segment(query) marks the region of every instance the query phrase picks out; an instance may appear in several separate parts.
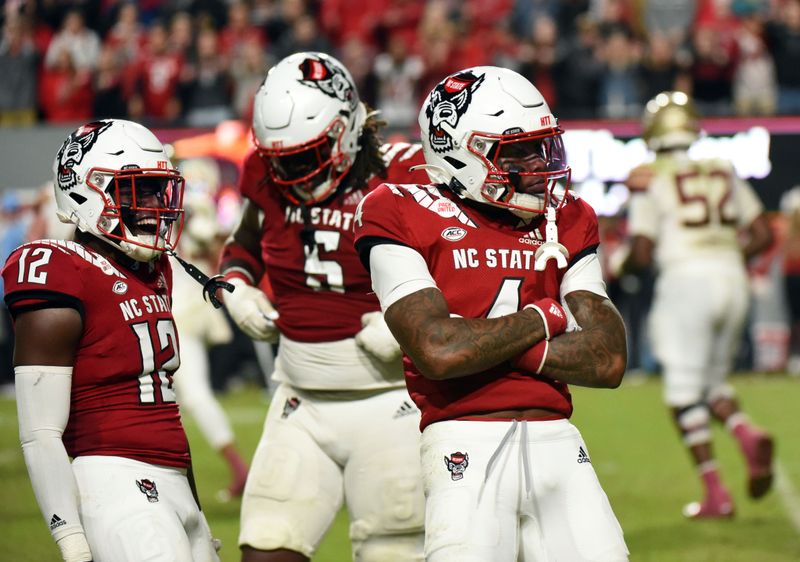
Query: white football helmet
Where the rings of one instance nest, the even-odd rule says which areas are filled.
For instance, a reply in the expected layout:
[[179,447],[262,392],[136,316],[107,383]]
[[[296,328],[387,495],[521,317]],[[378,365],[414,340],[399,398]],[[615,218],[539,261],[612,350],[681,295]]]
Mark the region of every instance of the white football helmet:
[[419,114],[421,137],[428,175],[434,183],[445,183],[461,197],[505,208],[523,216],[544,213],[549,206],[560,207],[569,187],[571,170],[567,165],[560,129],[543,96],[526,78],[511,70],[488,65],[462,70],[447,77],[436,86],[428,96]]
[[166,250],[175,250],[183,224],[182,200],[185,179],[172,166],[163,145],[150,130],[134,122],[116,119],[108,119],[88,123],[71,133],[60,148],[54,162],[54,186],[57,214],[61,221],[75,224],[78,229],[96,236],[115,247],[136,261],[145,262],[154,260]]
[[284,188],[284,194],[296,204],[322,201],[330,195],[353,165],[359,148],[359,139],[367,114],[349,71],[336,59],[323,53],[303,52],[290,55],[275,65],[268,73],[254,100],[253,123],[254,141],[259,151],[268,161],[271,178],[275,185]]

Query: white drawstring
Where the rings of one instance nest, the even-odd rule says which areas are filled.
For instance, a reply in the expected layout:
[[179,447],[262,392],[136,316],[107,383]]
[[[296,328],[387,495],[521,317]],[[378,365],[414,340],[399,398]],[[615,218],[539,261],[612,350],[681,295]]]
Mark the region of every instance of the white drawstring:
[[487,464],[485,475],[484,484],[487,482],[492,468],[493,468],[494,463],[508,440],[514,433],[516,429],[518,423],[516,419],[512,420],[512,424],[502,439],[500,443],[491,456]]
[[526,497],[530,497],[531,483],[531,478],[528,454],[528,444],[527,425],[527,421],[523,420],[521,423],[521,452],[523,464],[524,477],[525,481]]
[[[481,487],[478,497],[479,502],[485,486],[496,461],[504,447],[516,430],[518,422],[515,418],[498,446],[492,454],[487,463],[484,480]],[[521,451],[526,492],[526,496],[530,497],[531,481],[530,469],[528,455],[528,446],[527,423],[524,419],[521,423]]]

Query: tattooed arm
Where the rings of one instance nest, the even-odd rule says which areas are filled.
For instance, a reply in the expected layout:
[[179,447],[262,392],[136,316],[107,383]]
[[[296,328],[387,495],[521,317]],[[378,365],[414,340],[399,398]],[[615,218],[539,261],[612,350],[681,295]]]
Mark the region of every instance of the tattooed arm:
[[541,315],[532,309],[524,309],[515,313],[497,318],[451,318],[448,306],[439,289],[427,288],[415,292],[395,302],[385,311],[385,320],[401,347],[425,377],[436,380],[468,376],[485,370],[501,363],[521,353],[545,337],[544,326]]
[[627,359],[627,349],[625,329],[621,316],[610,300],[588,291],[575,291],[566,295],[565,299],[570,310],[581,327],[580,331],[564,333],[550,340],[542,375],[565,383],[588,387],[615,388],[620,384],[625,370]]

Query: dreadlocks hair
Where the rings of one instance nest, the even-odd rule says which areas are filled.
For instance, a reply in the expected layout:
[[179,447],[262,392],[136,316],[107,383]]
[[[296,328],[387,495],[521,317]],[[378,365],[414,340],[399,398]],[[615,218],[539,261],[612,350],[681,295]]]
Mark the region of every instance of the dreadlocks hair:
[[386,164],[380,151],[383,141],[380,135],[380,129],[386,126],[387,122],[379,118],[376,111],[367,106],[367,118],[363,127],[359,140],[360,147],[352,167],[348,174],[349,176],[347,183],[348,187],[364,187],[370,178],[377,176],[383,179],[387,177]]

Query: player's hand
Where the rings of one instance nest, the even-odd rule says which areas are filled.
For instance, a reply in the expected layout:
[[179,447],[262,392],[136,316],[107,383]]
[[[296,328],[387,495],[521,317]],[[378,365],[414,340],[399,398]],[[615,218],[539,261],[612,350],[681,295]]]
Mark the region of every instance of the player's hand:
[[278,342],[279,331],[274,322],[279,316],[265,294],[259,289],[248,284],[240,278],[235,278],[230,281],[235,286],[234,291],[225,295],[224,303],[231,316],[237,325],[246,335],[255,340],[264,341],[274,343]]
[[356,334],[355,338],[357,345],[383,362],[390,362],[399,358],[402,352],[399,345],[389,329],[381,311],[373,312],[365,313],[361,318],[363,329]]
[[625,185],[632,191],[645,191],[654,177],[655,172],[652,166],[647,164],[642,164],[631,170],[628,177],[625,181]]
[[561,305],[553,299],[549,298],[543,298],[523,307],[526,308],[531,308],[538,312],[544,324],[545,336],[544,340],[549,340],[554,337],[565,332],[567,327],[567,314]]
[[93,558],[85,535],[83,531],[60,538],[56,542],[61,552],[64,562],[91,562]]

